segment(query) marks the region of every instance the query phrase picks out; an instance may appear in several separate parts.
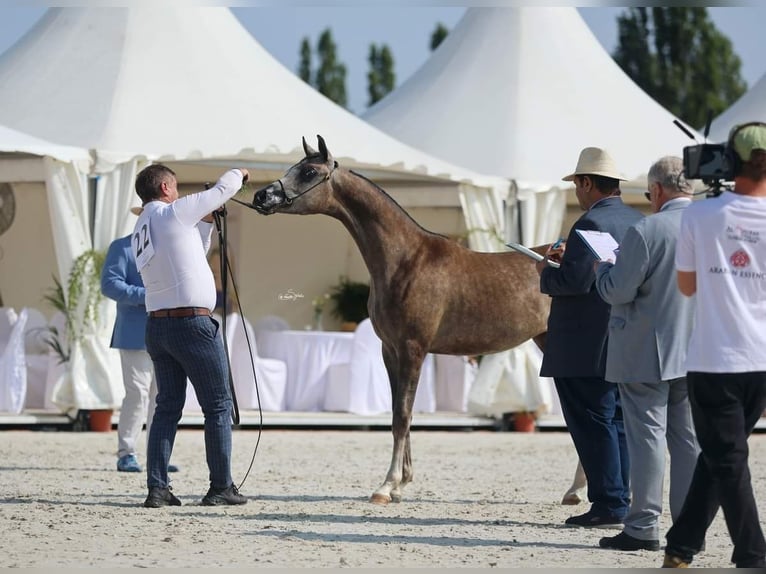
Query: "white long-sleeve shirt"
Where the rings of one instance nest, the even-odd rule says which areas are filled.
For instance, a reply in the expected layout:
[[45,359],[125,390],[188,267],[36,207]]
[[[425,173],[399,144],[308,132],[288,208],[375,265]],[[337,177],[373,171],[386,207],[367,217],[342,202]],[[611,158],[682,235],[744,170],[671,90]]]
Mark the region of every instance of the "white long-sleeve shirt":
[[226,172],[210,189],[182,197],[171,203],[155,201],[146,204],[135,226],[132,247],[146,290],[146,311],[182,307],[204,307],[213,310],[216,302],[215,280],[206,256],[210,247],[213,224],[201,221],[202,218],[220,207],[241,188],[243,175],[239,169],[233,169]]

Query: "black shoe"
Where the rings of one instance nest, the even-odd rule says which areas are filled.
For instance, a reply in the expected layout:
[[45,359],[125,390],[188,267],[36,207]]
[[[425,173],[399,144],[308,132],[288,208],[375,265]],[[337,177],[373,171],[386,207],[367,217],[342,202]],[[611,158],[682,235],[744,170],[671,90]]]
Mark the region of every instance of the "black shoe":
[[157,508],[167,506],[181,506],[181,502],[171,491],[170,487],[150,487],[148,495],[144,503],[144,507],[151,508]]
[[598,545],[602,548],[625,551],[648,550],[657,552],[660,548],[659,540],[644,540],[633,537],[623,531],[615,536],[601,538]]
[[591,510],[583,514],[570,517],[565,521],[565,526],[578,527],[603,528],[618,527],[622,528],[623,519],[607,515],[598,515]]
[[215,489],[211,486],[201,503],[202,505],[207,506],[230,505],[241,505],[247,503],[247,498],[239,493],[237,487],[232,484],[228,488],[222,489]]

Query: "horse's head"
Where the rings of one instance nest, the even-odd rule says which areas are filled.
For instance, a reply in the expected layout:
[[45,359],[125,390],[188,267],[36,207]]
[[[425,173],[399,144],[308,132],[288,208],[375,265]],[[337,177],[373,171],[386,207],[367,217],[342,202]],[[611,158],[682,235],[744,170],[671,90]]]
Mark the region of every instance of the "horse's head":
[[329,201],[327,193],[323,193],[325,187],[329,182],[337,164],[328,150],[322,137],[318,135],[319,151],[316,151],[309,146],[304,137],[302,140],[305,156],[301,161],[289,168],[282,178],[258,190],[253,197],[252,205],[261,214],[268,215],[278,212],[298,214],[318,213],[323,211]]

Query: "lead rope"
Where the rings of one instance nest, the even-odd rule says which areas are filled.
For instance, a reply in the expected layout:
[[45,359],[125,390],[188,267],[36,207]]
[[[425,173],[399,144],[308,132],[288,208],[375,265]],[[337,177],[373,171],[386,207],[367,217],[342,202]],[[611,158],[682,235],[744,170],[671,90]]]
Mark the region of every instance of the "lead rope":
[[220,275],[222,295],[223,299],[222,304],[222,328],[225,353],[229,367],[228,372],[229,385],[233,404],[232,415],[232,420],[234,425],[240,425],[240,416],[237,398],[233,380],[230,357],[230,351],[228,347],[227,326],[227,280],[226,265],[227,253],[227,241],[226,210],[225,206],[214,212],[214,220],[219,240]]
[[[249,475],[253,466],[263,430],[263,418],[258,384],[251,342],[249,336],[236,284],[227,252],[227,227],[226,220],[227,212],[224,205],[222,208],[214,212],[214,219],[218,233],[221,270],[221,285],[223,301],[222,303],[223,313],[222,321],[224,345],[229,366],[229,380],[235,412],[233,416],[234,424],[238,425],[240,421],[239,411],[234,388],[229,356],[229,352],[226,334],[226,322],[228,295],[228,277],[231,276],[231,281],[249,353],[258,406],[259,422],[257,439],[249,465],[242,480],[237,488],[241,489]],[[236,200],[239,203],[244,203]]]

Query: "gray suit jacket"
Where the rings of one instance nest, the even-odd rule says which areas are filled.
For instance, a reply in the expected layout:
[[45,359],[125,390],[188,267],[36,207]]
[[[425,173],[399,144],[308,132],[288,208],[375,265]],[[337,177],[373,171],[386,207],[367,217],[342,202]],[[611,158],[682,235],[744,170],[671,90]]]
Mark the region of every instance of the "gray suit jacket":
[[687,347],[693,324],[694,310],[694,298],[684,297],[678,289],[674,261],[675,249],[682,213],[690,202],[674,201],[665,205],[663,210],[639,221],[625,233],[615,265],[603,263],[597,268],[595,285],[599,294],[611,307],[605,378],[610,382],[623,383],[637,382],[648,383],[663,381],[685,376],[685,362]]

